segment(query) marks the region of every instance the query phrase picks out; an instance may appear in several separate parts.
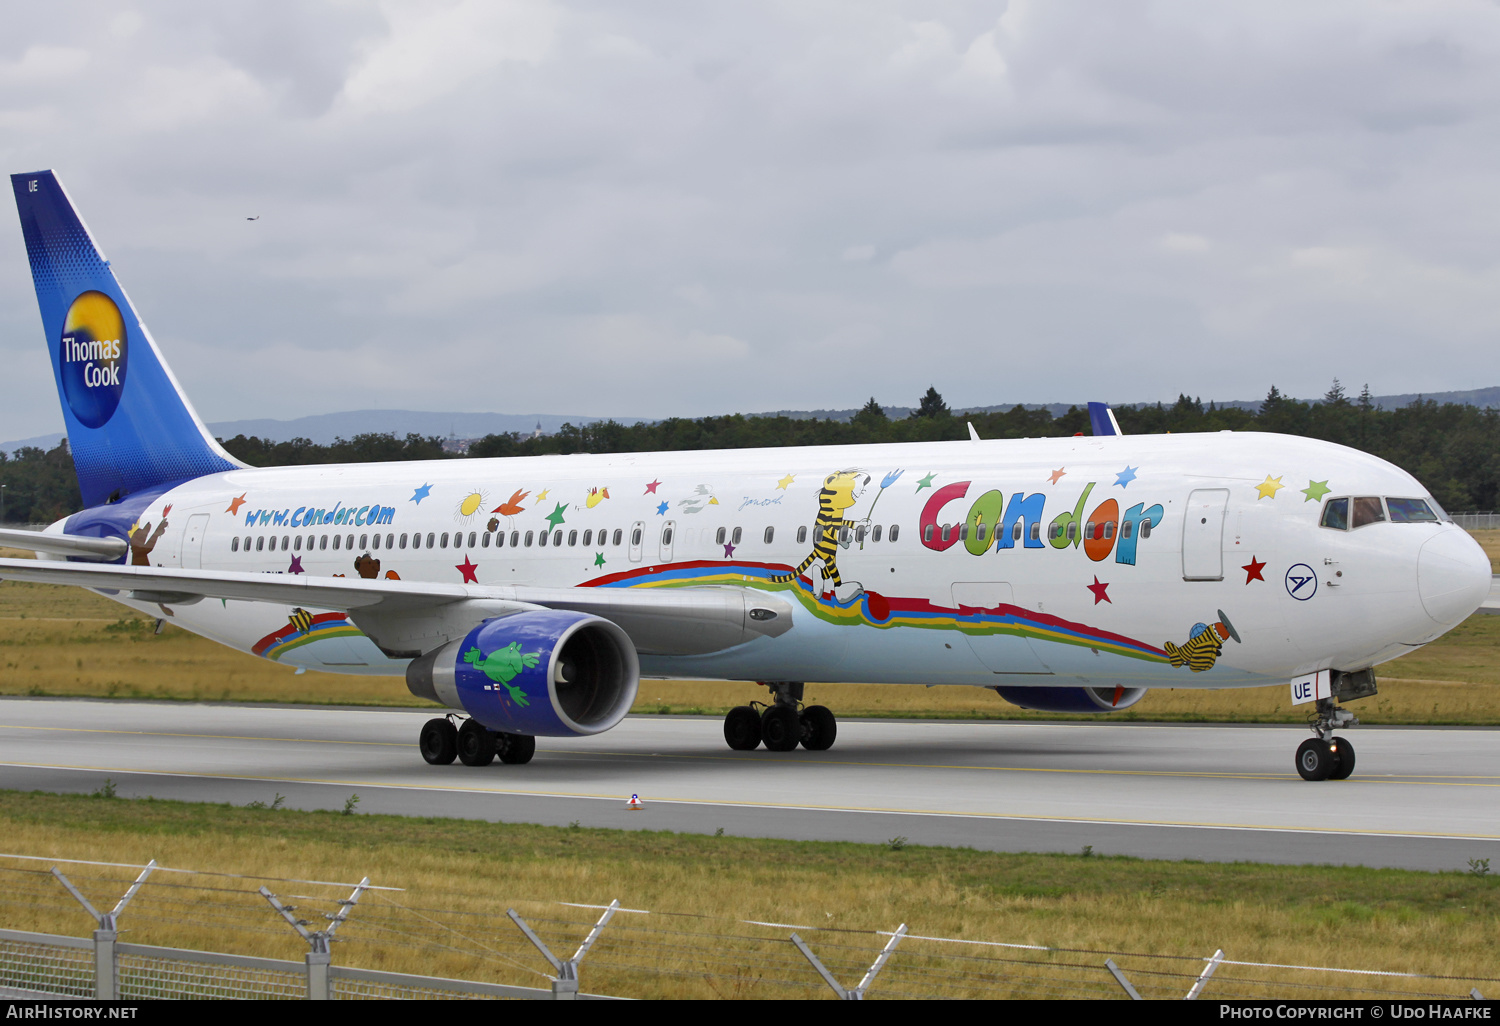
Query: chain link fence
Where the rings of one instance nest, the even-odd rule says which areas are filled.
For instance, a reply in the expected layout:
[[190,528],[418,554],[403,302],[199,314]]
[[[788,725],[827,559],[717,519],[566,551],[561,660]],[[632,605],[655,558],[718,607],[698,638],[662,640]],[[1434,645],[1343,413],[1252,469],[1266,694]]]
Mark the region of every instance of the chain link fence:
[[[376,884],[263,878],[156,866],[138,867],[0,855],[0,914],[12,925],[94,921],[91,939],[44,931],[0,930],[0,994],[13,997],[422,999],[647,998],[971,998],[1456,999],[1495,991],[1500,978],[1447,976],[1382,969],[1278,964],[1231,959],[1222,950],[1198,954],[1116,951],[922,935],[901,924],[890,930],[855,929],[602,905],[466,895],[445,906],[417,903],[401,890]],[[121,932],[176,938],[181,946],[146,945],[121,939]]]

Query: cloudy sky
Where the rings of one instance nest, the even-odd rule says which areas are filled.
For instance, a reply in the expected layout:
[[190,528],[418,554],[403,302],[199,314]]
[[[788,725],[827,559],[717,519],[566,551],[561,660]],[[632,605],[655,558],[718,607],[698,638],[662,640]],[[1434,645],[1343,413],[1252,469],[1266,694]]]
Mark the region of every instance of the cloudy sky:
[[[1487,0],[1180,2],[760,2],[353,1],[11,4],[0,41],[0,146],[6,173],[56,168],[206,421],[378,407],[647,416],[911,403],[932,383],[956,406],[1015,402],[1261,397],[1272,382],[1294,395],[1321,394],[1334,376],[1382,394],[1500,384],[1500,8]],[[61,428],[19,230],[14,219],[0,235],[0,439]]]

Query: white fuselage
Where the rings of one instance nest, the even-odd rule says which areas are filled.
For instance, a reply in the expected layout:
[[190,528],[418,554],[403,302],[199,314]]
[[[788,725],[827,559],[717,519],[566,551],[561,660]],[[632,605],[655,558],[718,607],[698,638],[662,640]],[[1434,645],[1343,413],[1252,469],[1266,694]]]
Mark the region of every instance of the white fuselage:
[[[1450,522],[1377,523],[1347,531],[1319,527],[1324,502],[1338,496],[1425,497],[1426,489],[1390,463],[1342,446],[1278,434],[1227,433],[540,457],[238,470],[197,479],[163,492],[140,516],[135,559],[154,566],[553,587],[745,587],[777,590],[792,600],[794,629],[706,656],[642,656],[643,673],[653,676],[990,685],[1246,686],[1274,683],[1317,670],[1367,668],[1432,640],[1473,611],[1466,596],[1490,570],[1478,546]],[[291,609],[250,602],[210,600],[167,608],[176,624],[239,649],[300,666],[342,672],[401,674],[408,660],[387,658],[346,619],[325,613],[315,628],[298,630]],[[1206,666],[1174,665],[1170,654],[1206,629],[1230,632]],[[830,522],[839,539],[832,565],[814,549]],[[816,557],[797,579],[781,581],[811,555]],[[159,617],[157,605],[132,604]]]

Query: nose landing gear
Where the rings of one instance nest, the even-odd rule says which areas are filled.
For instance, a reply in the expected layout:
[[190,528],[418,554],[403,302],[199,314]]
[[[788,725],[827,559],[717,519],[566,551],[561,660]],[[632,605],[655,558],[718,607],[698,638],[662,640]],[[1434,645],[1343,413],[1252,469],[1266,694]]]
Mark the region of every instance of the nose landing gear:
[[821,751],[832,747],[837,735],[837,719],[830,709],[823,706],[801,706],[804,687],[802,682],[772,682],[765,685],[772,690],[773,704],[766,706],[756,703],[731,709],[724,720],[724,737],[730,749],[745,751],[754,750],[763,742],[769,751],[792,751],[799,745],[808,750]]
[[1347,779],[1352,773],[1355,765],[1355,748],[1347,738],[1333,736],[1334,729],[1354,726],[1359,723],[1352,713],[1338,707],[1333,699],[1318,699],[1315,712],[1308,722],[1316,736],[1303,742],[1297,750],[1296,764],[1299,775],[1305,780],[1314,781]]

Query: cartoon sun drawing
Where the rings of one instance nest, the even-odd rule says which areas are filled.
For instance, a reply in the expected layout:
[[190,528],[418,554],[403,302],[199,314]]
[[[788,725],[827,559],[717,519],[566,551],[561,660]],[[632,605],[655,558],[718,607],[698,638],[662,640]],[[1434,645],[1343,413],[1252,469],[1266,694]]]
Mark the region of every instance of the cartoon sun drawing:
[[467,525],[487,504],[487,497],[482,489],[476,489],[464,496],[460,501],[455,510],[454,517],[455,521]]
[[837,565],[837,550],[840,544],[849,545],[840,535],[845,526],[844,512],[856,504],[871,478],[863,470],[849,469],[832,473],[826,477],[818,497],[818,512],[814,527],[813,549],[794,572],[770,578],[774,583],[790,582],[811,568],[815,562],[822,561],[822,576],[831,586],[829,590],[818,589],[821,597],[834,597],[842,603],[851,600],[865,591],[859,582],[842,582]]

